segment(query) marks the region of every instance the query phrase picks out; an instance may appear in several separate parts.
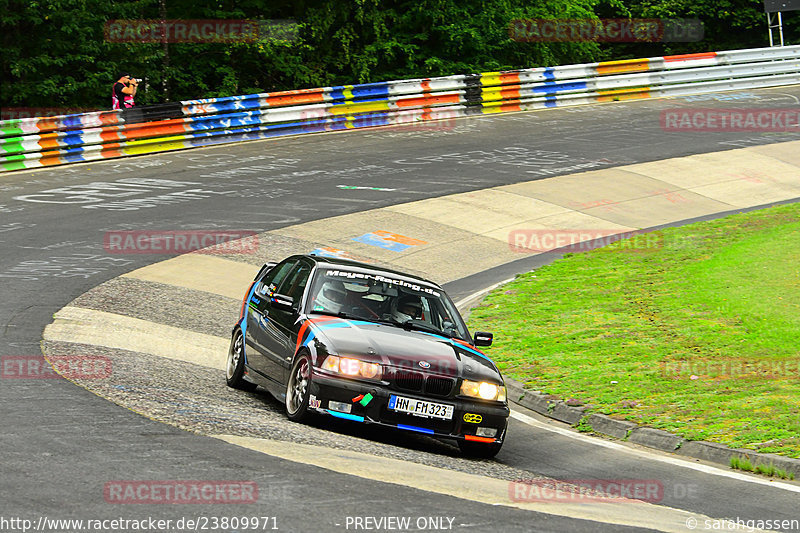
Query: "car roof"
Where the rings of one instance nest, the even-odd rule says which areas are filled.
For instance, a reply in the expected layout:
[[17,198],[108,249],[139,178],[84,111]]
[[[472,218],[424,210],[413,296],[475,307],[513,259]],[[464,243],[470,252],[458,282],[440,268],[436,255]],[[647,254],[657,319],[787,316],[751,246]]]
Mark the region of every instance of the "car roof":
[[319,266],[330,265],[328,266],[340,267],[344,270],[360,272],[387,274],[419,282],[441,289],[439,285],[427,279],[404,272],[375,265],[352,260],[326,256],[320,256],[312,254],[295,256],[299,258],[306,258],[314,262]]

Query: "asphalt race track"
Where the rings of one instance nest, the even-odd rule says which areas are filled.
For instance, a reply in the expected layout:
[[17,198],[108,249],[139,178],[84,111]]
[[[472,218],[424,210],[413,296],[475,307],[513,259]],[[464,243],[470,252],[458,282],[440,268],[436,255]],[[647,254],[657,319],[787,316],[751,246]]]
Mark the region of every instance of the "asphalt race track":
[[[279,404],[268,396],[230,391],[212,370],[140,354],[120,354],[115,361],[126,374],[139,374],[139,391],[110,379],[106,397],[117,391],[132,408],[175,425],[150,420],[62,379],[2,379],[0,385],[3,462],[0,471],[2,518],[49,519],[179,519],[183,517],[271,517],[280,531],[340,531],[367,530],[363,517],[411,517],[416,530],[511,531],[622,531],[638,524],[665,531],[688,531],[686,520],[705,517],[750,520],[799,519],[800,484],[763,479],[698,465],[693,469],[660,455],[620,445],[602,446],[517,408],[506,444],[495,461],[462,460],[453,446],[424,438],[339,424],[296,425],[284,420]],[[166,259],[161,255],[110,255],[103,249],[103,234],[116,230],[179,229],[246,229],[260,232],[397,204],[589,170],[800,140],[799,133],[665,133],[660,126],[660,111],[675,107],[754,108],[798,106],[800,86],[695,97],[590,106],[468,119],[442,123],[297,137],[0,175],[0,270],[1,356],[41,355],[42,332],[57,311],[79,297],[100,309],[124,306],[167,314],[170,323],[224,337],[236,319],[227,300],[193,309],[191,291],[142,294],[120,277],[114,293],[97,286],[131,271]],[[494,504],[488,495],[517,479],[656,480],[664,489],[654,506],[620,503],[614,511],[549,502],[549,507],[517,508]],[[123,480],[248,480],[259,486],[257,504],[156,505],[108,503],[105,484]],[[449,280],[462,296],[508,276],[503,269],[465,281]],[[212,434],[262,437],[274,443],[266,455],[255,441],[213,438]],[[54,347],[61,353],[104,354],[100,348],[66,344]],[[16,531],[13,525],[0,523],[0,530]]]

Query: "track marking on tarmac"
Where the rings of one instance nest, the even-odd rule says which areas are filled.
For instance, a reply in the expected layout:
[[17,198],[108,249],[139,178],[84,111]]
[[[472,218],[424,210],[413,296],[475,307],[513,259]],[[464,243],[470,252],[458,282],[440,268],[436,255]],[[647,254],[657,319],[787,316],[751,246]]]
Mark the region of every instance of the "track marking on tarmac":
[[793,485],[776,481],[772,481],[736,472],[724,470],[713,466],[691,462],[683,459],[656,454],[617,443],[577,433],[568,429],[549,425],[516,410],[512,410],[511,417],[528,425],[587,443],[631,454],[648,460],[660,462],[691,469],[705,473],[786,490],[792,492],[800,493],[800,486]]
[[58,311],[54,316],[54,321],[45,328],[43,338],[47,341],[87,344],[150,354],[170,359],[182,361],[220,370],[224,370],[230,341],[224,338],[117,314],[79,307],[68,306]]
[[166,284],[190,289],[199,290],[235,299],[241,301],[245,290],[259,270],[259,266],[199,253],[189,253],[143,267],[123,275],[125,277]]
[[576,503],[565,503],[572,493],[553,490],[553,498],[538,502],[512,500],[513,482],[388,458],[375,456],[349,450],[333,449],[298,443],[229,435],[212,435],[217,438],[229,443],[294,462],[311,465],[345,474],[492,505],[503,505],[531,511],[597,522],[630,526],[668,532],[686,533],[686,522],[693,518],[700,521],[709,517],[678,509],[629,499],[603,502],[581,499]]
[[496,288],[506,284],[514,280],[516,278],[508,278],[508,279],[498,282],[487,287],[479,290],[463,298],[457,302],[455,302],[456,307],[458,308],[459,312],[464,313],[464,307],[472,301],[477,299],[485,294],[487,294]]

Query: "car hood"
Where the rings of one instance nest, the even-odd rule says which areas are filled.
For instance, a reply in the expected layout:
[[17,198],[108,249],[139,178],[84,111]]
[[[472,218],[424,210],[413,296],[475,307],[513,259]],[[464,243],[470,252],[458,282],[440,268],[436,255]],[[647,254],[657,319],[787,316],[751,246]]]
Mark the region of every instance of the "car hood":
[[498,371],[488,357],[464,341],[415,330],[407,330],[401,327],[358,320],[329,317],[317,318],[312,316],[304,325],[316,339],[324,345],[328,353],[344,356],[354,356],[362,360],[379,363],[383,365],[449,376],[460,376],[475,380],[487,379],[496,380],[501,379]]

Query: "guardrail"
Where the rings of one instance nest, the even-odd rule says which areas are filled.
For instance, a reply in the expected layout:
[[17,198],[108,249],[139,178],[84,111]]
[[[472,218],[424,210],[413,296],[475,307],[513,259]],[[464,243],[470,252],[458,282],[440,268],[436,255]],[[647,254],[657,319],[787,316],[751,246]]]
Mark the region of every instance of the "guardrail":
[[610,101],[681,95],[796,84],[800,83],[800,46],[787,46],[582,64],[320,88],[187,101],[115,111],[94,112],[64,116],[0,121],[0,171],[17,170],[289,135],[378,126],[394,125],[508,111],[520,111]]

